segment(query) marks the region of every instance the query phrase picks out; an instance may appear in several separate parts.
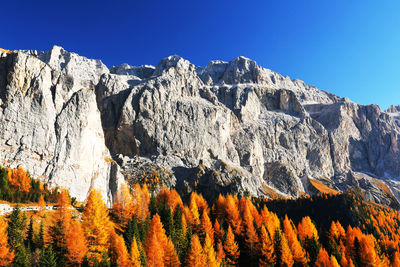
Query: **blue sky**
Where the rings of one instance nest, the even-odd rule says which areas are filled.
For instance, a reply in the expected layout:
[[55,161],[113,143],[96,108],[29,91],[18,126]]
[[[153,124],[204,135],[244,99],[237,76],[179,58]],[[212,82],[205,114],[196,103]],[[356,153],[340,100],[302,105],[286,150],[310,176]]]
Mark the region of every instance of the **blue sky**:
[[321,89],[329,91],[362,104],[378,103],[383,109],[392,104],[400,104],[400,1],[358,1],[354,0],[318,1],[310,0],[276,1],[207,1],[164,1],[101,1],[70,0],[66,1],[28,1],[14,0],[2,5],[0,47],[11,49],[25,49],[48,50],[54,44],[61,45],[67,50],[92,58],[100,58],[109,67],[123,63],[134,65],[151,64],[155,66],[160,59],[172,54],[177,54],[197,65],[206,65],[209,60],[219,59],[228,61],[240,55],[251,58],[261,65],[293,78],[298,78]]

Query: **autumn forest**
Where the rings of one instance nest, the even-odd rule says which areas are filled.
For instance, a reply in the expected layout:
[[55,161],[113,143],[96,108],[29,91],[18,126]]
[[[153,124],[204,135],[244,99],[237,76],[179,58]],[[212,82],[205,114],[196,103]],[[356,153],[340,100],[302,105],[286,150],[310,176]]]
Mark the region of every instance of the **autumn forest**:
[[[77,203],[65,190],[57,188],[50,189],[30,177],[29,173],[22,168],[14,169],[0,168],[0,200],[16,207],[12,211],[0,217],[0,266],[285,266],[400,266],[400,213],[394,209],[363,201],[363,196],[355,190],[341,194],[319,194],[312,196],[305,195],[296,199],[258,199],[227,194],[219,196],[215,203],[210,203],[195,191],[183,199],[174,189],[162,188],[158,190],[145,184],[123,185],[120,190],[111,209],[107,208],[100,193],[95,190],[91,191],[85,203]],[[24,205],[39,206],[40,210],[28,212],[20,210]],[[55,207],[49,211],[46,206]]]

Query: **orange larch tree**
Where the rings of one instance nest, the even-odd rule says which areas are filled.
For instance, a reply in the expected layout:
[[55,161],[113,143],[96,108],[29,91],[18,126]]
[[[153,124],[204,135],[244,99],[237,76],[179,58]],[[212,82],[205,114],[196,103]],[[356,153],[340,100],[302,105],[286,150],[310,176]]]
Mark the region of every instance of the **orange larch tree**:
[[147,239],[146,256],[146,260],[147,265],[145,266],[154,267],[163,267],[164,265],[164,251],[162,247],[162,246],[157,239],[157,235],[153,234],[155,235],[149,236],[147,236],[148,241]]
[[207,265],[207,260],[200,242],[199,238],[196,234],[192,237],[190,250],[187,256],[186,266],[197,267],[206,267]]
[[265,205],[261,211],[261,218],[262,222],[266,228],[267,231],[271,237],[271,239],[273,239],[275,235],[276,230],[280,230],[280,221],[276,214],[272,212],[269,211]]
[[0,266],[5,266],[10,265],[14,258],[14,253],[10,251],[9,247],[8,246],[8,231],[7,233],[8,226],[7,222],[4,220],[2,216],[0,216]]
[[60,193],[57,198],[57,209],[54,216],[55,222],[60,221],[61,221],[65,231],[67,231],[70,224],[72,218],[71,209],[71,199],[70,199],[68,191],[66,189],[62,189]]
[[140,258],[140,254],[136,239],[137,238],[133,237],[130,254],[133,267],[140,267],[142,266]]
[[163,251],[167,248],[168,239],[166,235],[165,230],[163,227],[159,214],[155,214],[152,219],[150,223],[149,227],[146,233],[146,242],[145,246],[146,250],[146,255],[150,248],[150,244],[152,236],[155,236]]
[[196,203],[199,213],[200,214],[202,214],[204,210],[205,211],[208,213],[210,212],[207,201],[206,201],[202,195],[200,195],[195,192],[194,191],[191,195],[191,199],[193,196],[193,198]]
[[225,233],[224,231],[221,227],[217,219],[216,218],[214,225],[214,239],[215,239],[214,243],[218,243],[216,242],[221,241],[221,243]]
[[198,208],[197,203],[195,199],[195,195],[196,194],[192,193],[190,199],[189,206],[190,214],[189,212],[190,222],[193,225],[199,225],[200,223],[200,214]]
[[331,240],[336,241],[336,242],[340,240],[340,239],[345,237],[345,231],[343,227],[341,225],[339,221],[335,222],[333,221],[332,220],[330,229],[328,235],[328,236]]
[[46,203],[44,199],[43,195],[41,195],[38,202],[39,210],[38,212],[39,216],[43,216],[45,211]]
[[96,260],[100,262],[102,255],[107,251],[109,238],[110,234],[114,231],[114,227],[108,216],[108,210],[103,201],[101,193],[94,189],[90,192],[85,209],[82,216],[83,221],[82,225],[88,244],[88,259],[92,262]]
[[184,215],[183,213],[181,219],[182,231],[184,235],[187,233],[187,221],[185,216]]
[[259,266],[271,266],[275,264],[275,260],[274,245],[271,238],[264,225],[262,225],[261,230],[259,249],[260,253]]
[[218,267],[220,266],[220,262],[217,259],[216,255],[211,238],[209,237],[207,233],[206,234],[204,244],[204,253],[206,257],[206,266],[213,267]]
[[213,211],[214,216],[220,220],[223,220],[225,217],[225,201],[226,201],[225,197],[220,194],[219,194],[218,198],[212,209]]
[[320,267],[330,267],[331,265],[330,257],[329,256],[327,252],[324,248],[321,248],[318,255],[317,259],[315,263],[315,266]]
[[351,258],[347,258],[344,252],[342,252],[341,255],[341,266],[344,267],[354,267],[354,265]]
[[204,209],[200,220],[201,236],[202,240],[204,240],[206,235],[206,233],[209,237],[213,245],[214,243],[214,229],[210,219],[206,211]]
[[234,266],[237,264],[237,261],[239,257],[240,253],[238,245],[235,241],[234,235],[232,230],[231,226],[229,226],[224,246],[224,248],[226,256],[227,263]]
[[72,221],[68,230],[66,234],[67,258],[71,264],[79,266],[82,262],[85,255],[88,249],[87,244],[82,227],[80,222],[76,221]]
[[170,207],[172,213],[175,213],[176,209],[179,208],[183,209],[183,203],[181,198],[177,192],[177,191],[173,189],[171,190],[166,187],[165,187],[163,188],[162,188],[158,195],[156,199],[158,203],[161,203]]
[[142,188],[139,184],[135,184],[133,192],[133,200],[134,204],[133,213],[136,217],[139,223],[143,223],[150,215],[149,207],[150,201],[150,195],[147,187],[145,183]]
[[225,255],[226,256],[221,242],[219,241],[217,244],[217,249],[216,256],[217,260],[221,263],[223,263],[225,259]]
[[280,240],[280,244],[279,246],[280,250],[280,254],[281,258],[280,260],[281,266],[285,266],[289,267],[293,266],[294,262],[293,257],[291,252],[286,238],[285,235],[281,235]]
[[252,214],[250,210],[250,206],[249,202],[251,202],[246,198],[241,198],[246,200],[242,201],[243,205],[242,211],[243,213],[243,220],[242,227],[243,231],[242,235],[244,238],[247,250],[247,252],[251,259],[252,259],[256,256],[257,252],[258,244],[258,236],[256,231],[254,227],[254,219]]
[[117,194],[112,208],[113,212],[121,223],[124,224],[130,219],[132,218],[134,210],[134,204],[133,197],[129,190],[128,186],[126,184],[122,184],[120,189]]
[[330,259],[330,263],[332,267],[340,267],[340,266],[335,256],[333,255],[331,255]]
[[169,267],[178,267],[180,266],[180,262],[174,245],[171,239],[168,239],[167,246],[164,253],[164,266]]
[[114,232],[113,232],[110,238],[111,245],[110,246],[110,256],[113,263],[116,263],[117,266],[125,266],[129,267],[133,265],[130,259],[130,256],[127,249],[123,238],[119,235]]
[[315,226],[311,220],[310,217],[306,216],[307,217],[303,217],[301,221],[298,225],[297,229],[300,237],[303,242],[308,238],[310,239],[313,237],[317,240],[319,239],[318,232]]
[[375,238],[371,235],[362,235],[360,239],[359,240],[359,255],[361,262],[362,266],[379,266],[381,263],[381,259],[380,261],[379,255],[375,247],[375,242],[376,244]]
[[239,212],[238,203],[237,198],[233,197],[232,195],[228,194],[226,198],[225,204],[225,208],[226,218],[228,223],[232,228],[236,235],[241,235],[242,230],[241,225],[241,220]]
[[15,169],[11,169],[7,168],[8,172],[8,177],[9,183],[20,191],[26,192],[30,192],[29,191],[31,187],[31,179],[26,171],[20,166]]
[[305,266],[307,263],[306,255],[304,250],[301,245],[297,237],[294,226],[291,220],[290,221],[286,215],[283,223],[284,233],[287,239],[294,260],[297,265],[301,266]]
[[53,217],[53,224],[48,231],[51,238],[52,246],[58,253],[59,258],[64,258],[65,254],[65,250],[67,242],[67,234],[68,234],[72,218],[72,214],[69,195],[67,190],[63,188],[57,197],[57,203],[56,208],[57,208]]

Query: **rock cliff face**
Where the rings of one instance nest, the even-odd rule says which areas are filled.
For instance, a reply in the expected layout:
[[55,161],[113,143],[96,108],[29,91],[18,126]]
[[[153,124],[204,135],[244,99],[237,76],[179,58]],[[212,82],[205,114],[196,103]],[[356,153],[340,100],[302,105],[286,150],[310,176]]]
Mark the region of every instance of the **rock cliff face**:
[[359,187],[368,199],[387,205],[397,206],[397,197],[400,192],[400,123],[398,119],[399,108],[394,107],[383,113],[376,105],[362,106],[274,72],[259,66],[252,60],[240,57],[228,62],[212,61],[205,67],[197,67],[179,56],[171,56],[162,60],[156,67],[146,66],[135,67],[125,64],[109,69],[98,60],[90,60],[56,46],[48,52],[37,53],[33,51],[17,52],[3,51],[0,58],[0,156],[4,165],[21,164],[29,168],[33,175],[70,189],[71,194],[83,200],[91,187],[100,188],[109,202],[124,177],[130,182],[141,181],[143,174],[153,174],[160,178],[160,183],[177,188],[181,193],[189,192],[195,188],[210,198],[228,192],[261,196],[294,196],[315,191],[311,178],[339,191],[352,187]]
[[0,59],[0,159],[3,165],[9,166],[22,165],[30,171],[32,175],[53,184],[65,187],[79,200],[84,200],[90,188],[96,188],[101,190],[106,200],[111,200],[121,178],[117,165],[108,160],[112,158],[104,142],[104,136],[94,90],[102,72],[108,72],[107,68],[99,61],[89,60],[74,54],[68,53],[59,47],[54,47],[49,53],[40,54],[38,58],[21,52],[2,52]]

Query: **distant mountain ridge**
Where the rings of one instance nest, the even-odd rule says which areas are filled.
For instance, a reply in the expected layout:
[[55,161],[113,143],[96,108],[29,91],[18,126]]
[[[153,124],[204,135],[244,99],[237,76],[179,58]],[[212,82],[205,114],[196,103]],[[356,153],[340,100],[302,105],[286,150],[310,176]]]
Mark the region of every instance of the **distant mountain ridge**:
[[171,56],[161,60],[156,67],[148,65],[135,67],[125,64],[108,69],[100,60],[87,59],[55,45],[49,52],[0,50],[0,155],[3,165],[21,164],[37,177],[68,188],[73,196],[83,200],[91,188],[99,188],[110,203],[124,177],[130,182],[140,181],[144,174],[159,177],[158,183],[177,188],[183,195],[195,189],[212,199],[220,193],[227,192],[260,196],[295,196],[316,191],[312,180],[316,180],[337,191],[355,187],[360,188],[368,200],[397,207],[400,190],[400,133],[399,106],[383,111],[376,105],[363,106],[267,69],[244,57],[239,57],[229,62],[211,61],[206,67],[197,67],[179,56]]

